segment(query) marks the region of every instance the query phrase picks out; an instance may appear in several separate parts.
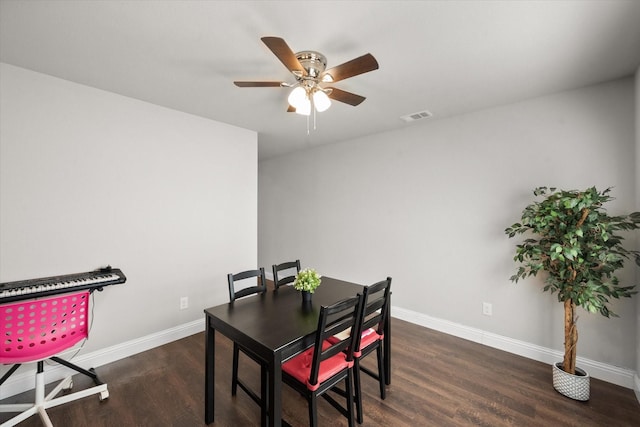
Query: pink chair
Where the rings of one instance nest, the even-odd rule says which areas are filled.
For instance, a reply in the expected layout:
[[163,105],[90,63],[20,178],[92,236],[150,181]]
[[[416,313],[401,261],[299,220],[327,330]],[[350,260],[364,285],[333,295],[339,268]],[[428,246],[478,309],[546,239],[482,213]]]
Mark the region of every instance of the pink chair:
[[[94,394],[100,394],[100,400],[106,399],[109,395],[106,384],[101,383],[92,369],[86,370],[56,356],[88,337],[89,290],[45,298],[0,305],[0,327],[2,338],[0,342],[0,363],[13,365],[0,381],[0,386],[24,363],[37,362],[37,370],[35,382],[35,403],[5,404],[0,405],[0,412],[20,413],[4,423],[2,427],[13,426],[37,413],[46,426],[53,426],[47,414],[46,409]],[[50,359],[62,365],[92,378],[96,385],[88,389],[55,397],[63,390],[70,390],[73,384],[71,375],[62,380],[50,393],[45,396],[44,359]]]

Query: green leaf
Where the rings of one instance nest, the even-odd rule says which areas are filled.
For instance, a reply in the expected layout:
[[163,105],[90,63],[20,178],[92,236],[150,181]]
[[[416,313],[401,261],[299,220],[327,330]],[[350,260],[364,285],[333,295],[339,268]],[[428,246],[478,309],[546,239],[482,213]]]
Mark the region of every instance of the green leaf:
[[[514,261],[520,263],[517,273],[510,278],[514,282],[535,275],[539,272],[546,272],[543,291],[557,293],[558,301],[570,300],[591,312],[599,312],[606,317],[615,316],[607,306],[610,298],[630,297],[636,293],[632,286],[620,287],[614,272],[624,266],[624,260],[632,258],[640,267],[640,251],[630,251],[623,247],[624,236],[615,234],[621,230],[626,231],[640,229],[640,211],[627,215],[609,216],[604,208],[605,203],[613,199],[610,195],[610,187],[601,193],[594,187],[581,191],[559,191],[554,188],[539,187],[534,190],[534,195],[543,197],[523,208],[521,223],[515,223],[504,231],[511,237],[523,233],[530,233],[535,238],[529,238],[516,246]],[[586,208],[589,214],[582,218]],[[582,220],[580,228],[575,226]]]

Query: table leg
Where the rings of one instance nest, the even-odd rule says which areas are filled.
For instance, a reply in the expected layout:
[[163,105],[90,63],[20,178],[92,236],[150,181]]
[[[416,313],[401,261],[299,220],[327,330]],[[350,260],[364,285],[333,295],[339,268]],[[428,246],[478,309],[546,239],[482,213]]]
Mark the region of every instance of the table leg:
[[261,400],[262,398],[261,406],[261,427],[267,427],[268,419],[267,407],[269,403],[268,394],[268,373],[266,367],[261,362]]
[[281,358],[274,354],[273,360],[269,363],[268,381],[269,385],[268,394],[268,408],[269,426],[274,427],[280,427],[282,424],[281,416],[282,416],[281,400],[282,394],[282,383]]
[[214,420],[214,404],[215,376],[215,329],[211,327],[208,317],[205,317],[206,322],[205,333],[206,340],[205,351],[205,424],[211,424]]

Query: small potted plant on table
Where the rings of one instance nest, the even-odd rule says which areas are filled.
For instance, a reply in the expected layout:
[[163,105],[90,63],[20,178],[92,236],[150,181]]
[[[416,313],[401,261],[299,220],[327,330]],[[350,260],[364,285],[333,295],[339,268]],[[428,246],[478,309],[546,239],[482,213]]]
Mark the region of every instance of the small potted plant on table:
[[311,303],[311,296],[317,288],[321,283],[321,276],[317,273],[315,269],[303,269],[297,273],[293,286],[297,290],[302,291],[302,297],[303,303]]
[[577,400],[589,400],[589,377],[587,373],[576,367],[576,347],[578,339],[576,307],[581,307],[592,313],[599,313],[608,318],[617,315],[607,306],[611,298],[630,297],[636,293],[633,286],[621,286],[614,272],[623,267],[624,260],[633,256],[640,267],[640,252],[626,249],[622,246],[623,237],[618,232],[640,228],[640,211],[627,215],[609,216],[602,206],[613,198],[609,196],[610,188],[600,192],[594,187],[581,191],[558,191],[554,188],[540,187],[534,190],[534,196],[545,196],[544,200],[530,204],[523,211],[521,221],[504,230],[509,237],[529,232],[535,237],[526,239],[518,246],[513,260],[520,264],[516,273],[510,279],[515,282],[543,271],[546,275],[544,290],[557,293],[558,301],[564,303],[564,358],[562,363],[557,363],[552,367],[554,387],[564,395]]

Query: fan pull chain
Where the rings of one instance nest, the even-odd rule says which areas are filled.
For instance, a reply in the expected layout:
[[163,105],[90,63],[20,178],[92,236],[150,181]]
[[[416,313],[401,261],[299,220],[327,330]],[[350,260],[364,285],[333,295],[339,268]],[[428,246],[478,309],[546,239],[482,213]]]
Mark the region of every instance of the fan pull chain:
[[314,131],[317,130],[316,123],[316,112],[315,105],[313,105],[313,129]]

